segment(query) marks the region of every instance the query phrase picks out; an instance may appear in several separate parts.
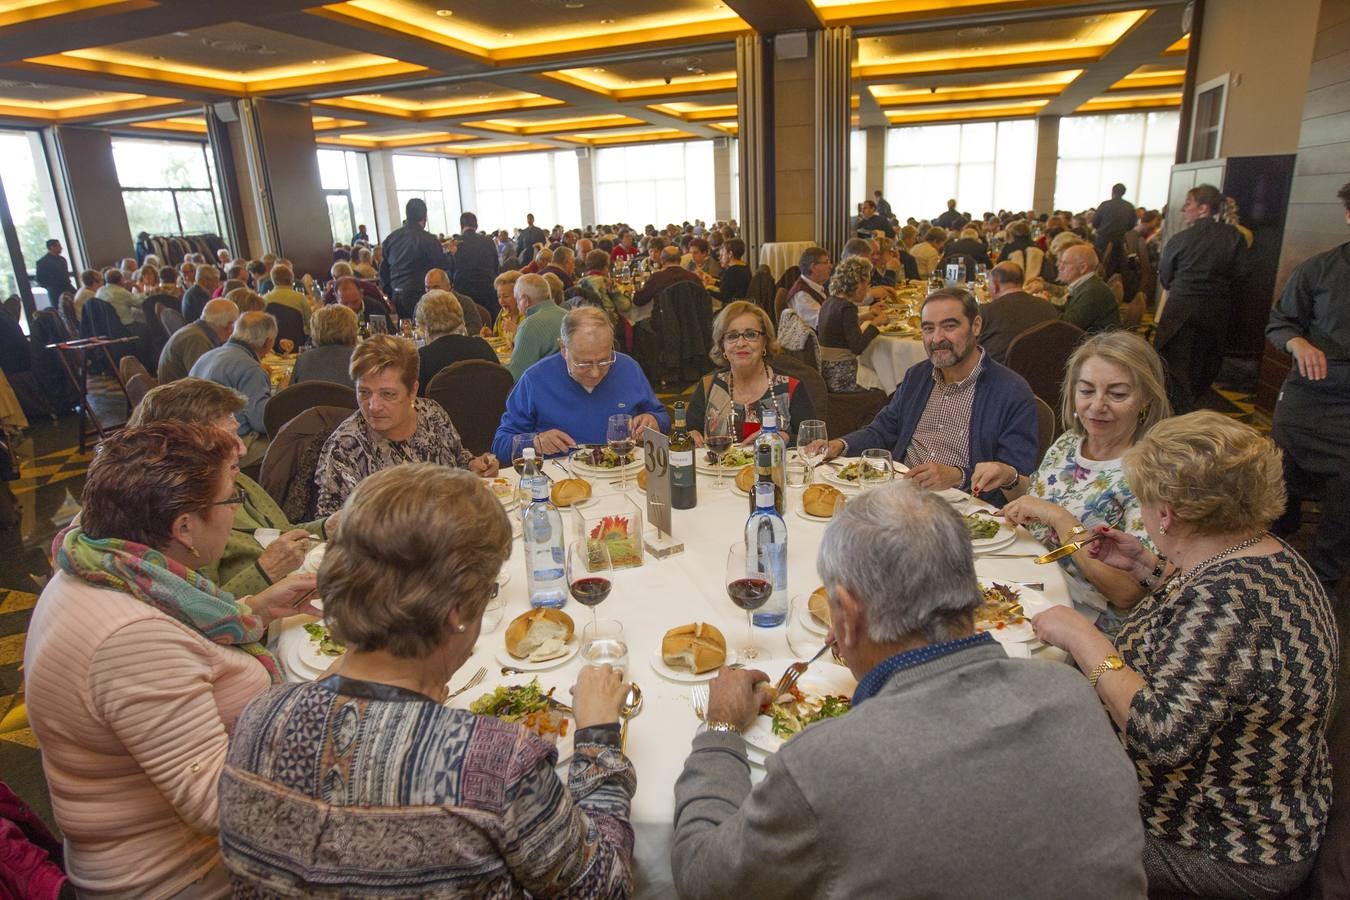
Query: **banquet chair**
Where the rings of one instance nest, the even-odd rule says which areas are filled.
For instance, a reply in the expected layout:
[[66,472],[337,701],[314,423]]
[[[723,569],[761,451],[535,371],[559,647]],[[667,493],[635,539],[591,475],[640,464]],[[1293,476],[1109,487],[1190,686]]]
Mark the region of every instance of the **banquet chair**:
[[781,321],[783,311],[787,306],[787,292],[785,288],[780,287],[776,289],[773,301],[773,321],[777,322]]
[[[817,419],[828,421],[828,413],[831,396],[819,371],[790,352],[780,352],[771,358],[770,365],[776,373],[781,373],[797,379],[808,394]],[[794,432],[800,425],[799,421],[790,423]]]
[[[1035,395],[1043,400],[1055,411],[1060,410],[1060,394],[1066,365],[1069,357],[1084,335],[1083,331],[1070,323],[1059,320],[1050,320],[1033,326],[1013,338],[1006,354],[1005,365],[1020,375],[1027,381]],[[1061,429],[1065,423],[1057,422]]]
[[777,282],[777,286],[785,290],[790,289],[800,276],[800,267],[797,265],[792,265],[785,270],[783,274]]
[[180,311],[167,306],[161,305],[158,310],[158,317],[167,334],[171,336],[178,330],[188,324]]
[[1034,397],[1035,401],[1038,424],[1038,445],[1037,464],[1041,461],[1057,435],[1056,420],[1056,413],[1041,397]]
[[484,326],[490,329],[493,327],[495,321],[488,309],[481,304],[474,302],[481,320]]
[[1137,292],[1128,303],[1123,303],[1120,310],[1123,329],[1131,331],[1137,331],[1142,323],[1145,306],[1145,296],[1143,292]]
[[307,381],[291,385],[274,394],[266,403],[263,411],[264,429],[268,435],[275,435],[292,419],[306,410],[316,407],[338,407],[354,411],[357,407],[353,388],[324,381]]
[[274,302],[266,304],[265,311],[276,319],[277,325],[277,342],[284,340],[293,341],[294,349],[298,350],[305,345],[307,340],[304,330],[304,320],[300,312],[288,306]]
[[123,381],[128,383],[133,376],[139,374],[150,374],[144,365],[137,357],[128,355],[121,358],[118,363],[119,371]]
[[311,521],[315,516],[317,497],[314,481],[319,455],[329,436],[352,413],[348,407],[317,406],[304,411],[282,426],[279,432],[272,437],[263,459],[257,480],[283,511],[290,522]]
[[136,408],[147,393],[158,385],[157,379],[143,371],[134,373],[127,380],[127,394],[132,410]]
[[446,411],[459,434],[463,445],[476,455],[487,452],[505,411],[507,398],[514,386],[514,381],[509,370],[499,364],[483,360],[472,359],[458,361],[446,367],[431,378],[426,393],[427,398],[435,401]]
[[760,265],[752,277],[747,290],[748,298],[766,312],[774,316],[776,322],[774,306],[776,290],[771,272],[767,265]]

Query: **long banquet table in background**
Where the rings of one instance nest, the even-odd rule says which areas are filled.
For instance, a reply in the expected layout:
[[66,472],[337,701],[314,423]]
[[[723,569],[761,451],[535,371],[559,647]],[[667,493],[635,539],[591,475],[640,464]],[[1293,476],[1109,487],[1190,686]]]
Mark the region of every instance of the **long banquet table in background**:
[[921,339],[914,337],[880,334],[860,353],[857,380],[861,388],[880,389],[891,395],[910,367],[927,358]]
[[[711,622],[724,632],[730,648],[741,647],[746,631],[746,615],[731,604],[724,590],[725,563],[730,544],[740,540],[749,500],[730,485],[715,491],[712,475],[698,475],[698,507],[673,513],[673,530],[685,552],[662,560],[648,554],[642,567],[612,573],[613,593],[598,609],[599,617],[621,620],[629,648],[629,678],[642,686],[645,706],[630,724],[627,749],[637,771],[638,787],[631,810],[636,839],[638,898],[675,898],[669,859],[673,839],[674,783],[680,773],[698,722],[691,705],[690,686],[658,677],[649,662],[668,628],[695,621]],[[510,578],[501,590],[506,612],[494,630],[482,633],[473,655],[451,681],[452,690],[465,683],[481,665],[489,674],[482,683],[451,702],[461,709],[500,683],[526,684],[533,675],[500,676],[505,624],[529,608],[521,543],[518,536],[503,572]],[[1044,550],[1020,528],[1015,543],[996,552],[1027,555],[1023,558],[976,558],[980,578],[1043,583],[1046,600],[1066,606],[1071,600],[1059,566],[1035,566],[1030,557]],[[787,521],[789,533],[789,592],[793,597],[792,612],[820,583],[815,572],[816,554],[826,525],[799,517],[801,488],[789,488]],[[787,644],[788,625],[772,629],[755,629],[760,658],[754,664],[775,680],[796,657]],[[558,668],[538,674],[541,684],[565,700],[582,664],[579,654]],[[286,643],[307,640],[301,624],[313,620],[299,615],[277,625],[272,642],[284,664]],[[566,608],[579,630],[590,620],[591,612],[570,600]],[[645,511],[645,496],[628,477],[628,493]],[[618,491],[603,479],[593,479],[596,496]],[[754,764],[751,775],[757,783],[765,770]],[[515,473],[508,468],[502,476],[515,480]],[[566,778],[566,765],[559,765],[559,773]],[[287,672],[294,681],[306,677]]]

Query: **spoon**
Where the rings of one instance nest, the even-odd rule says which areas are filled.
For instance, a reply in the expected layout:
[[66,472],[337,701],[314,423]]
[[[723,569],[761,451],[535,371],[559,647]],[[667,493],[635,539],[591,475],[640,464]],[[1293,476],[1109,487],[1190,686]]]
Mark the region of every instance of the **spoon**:
[[620,736],[621,752],[625,752],[626,746],[626,737],[629,720],[640,712],[643,704],[642,691],[636,683],[630,683],[628,694],[620,709],[621,727]]

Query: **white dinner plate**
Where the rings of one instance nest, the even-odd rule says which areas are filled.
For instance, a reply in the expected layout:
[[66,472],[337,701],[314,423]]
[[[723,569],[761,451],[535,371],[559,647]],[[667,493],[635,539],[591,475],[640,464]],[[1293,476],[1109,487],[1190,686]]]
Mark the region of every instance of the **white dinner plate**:
[[808,513],[799,505],[794,507],[794,511],[797,516],[808,521],[815,522],[821,524],[828,524],[833,521],[833,517],[826,517],[818,516]]
[[[1005,584],[1018,592],[1018,599],[1024,610],[1025,620],[1018,624],[999,629],[987,630],[995,639],[1004,644],[1025,643],[1037,640],[1030,619],[1055,605],[1038,591],[1015,584],[990,578],[985,584]],[[986,631],[977,624],[976,632]]]
[[971,543],[976,553],[988,552],[1008,546],[1016,541],[1016,529],[1004,519],[986,515],[982,515],[978,518],[986,519],[996,522],[999,527],[998,532],[993,537],[977,539],[972,538]]
[[[533,675],[516,675],[507,677],[493,684],[481,684],[450,701],[450,706],[467,710],[471,703],[492,692],[500,685],[524,685],[529,683]],[[556,741],[559,767],[568,762],[574,753],[575,721],[572,716],[566,716],[566,734]],[[571,705],[569,690],[571,684],[554,681],[546,676],[540,679],[541,689],[554,688],[553,696],[564,704]],[[470,667],[466,665],[459,674],[472,674]],[[458,687],[453,680],[449,686],[451,692]]]
[[562,656],[548,660],[536,662],[515,658],[503,646],[499,646],[494,650],[495,659],[502,665],[528,672],[540,672],[547,671],[561,667],[574,658],[579,651],[581,643],[580,636],[575,633],[567,646],[567,652]]
[[[798,689],[808,696],[835,694],[851,697],[856,687],[856,681],[848,670],[837,666],[824,666],[808,670],[797,682]],[[743,735],[747,744],[767,754],[776,752],[787,740],[772,733],[772,718],[761,714]],[[786,663],[771,666],[758,666],[772,674],[786,668]]]
[[511,579],[510,574],[504,571],[497,573],[496,582],[499,588],[504,587]]
[[[649,657],[649,665],[656,674],[667,680],[683,684],[696,684],[710,681],[717,676],[719,670],[715,669],[700,674],[696,674],[685,670],[672,668],[664,662],[659,646]],[[724,665],[731,665],[735,663],[737,658],[733,649],[728,648]]]
[[321,652],[318,648],[318,642],[312,639],[301,627],[300,640],[296,642],[295,659],[300,663],[302,668],[297,674],[308,674],[311,679],[317,677],[327,670],[338,657],[330,656]]
[[827,626],[819,621],[809,610],[806,604],[804,603],[798,607],[798,621],[807,631],[818,636],[823,637],[827,636],[829,630]]
[[633,475],[643,466],[642,453],[640,445],[632,451],[634,459],[625,465],[609,468],[597,466],[578,461],[577,453],[584,451],[575,451],[569,455],[568,463],[576,473],[594,476],[607,477],[617,477],[622,473]]

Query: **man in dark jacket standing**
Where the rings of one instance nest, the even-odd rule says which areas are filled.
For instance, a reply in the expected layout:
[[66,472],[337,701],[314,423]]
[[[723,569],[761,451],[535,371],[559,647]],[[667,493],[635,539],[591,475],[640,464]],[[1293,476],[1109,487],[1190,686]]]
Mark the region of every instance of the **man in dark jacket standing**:
[[35,263],[36,283],[45,289],[48,295],[50,305],[54,308],[58,307],[61,295],[66,292],[74,292],[70,279],[70,272],[66,261],[62,254],[62,246],[58,239],[49,239],[46,243],[48,252]]
[[418,197],[406,201],[404,225],[389,234],[383,244],[383,260],[380,267],[380,280],[385,293],[393,302],[400,318],[413,319],[416,305],[422,295],[425,276],[430,269],[444,266],[445,253],[439,241],[426,231],[427,209],[425,202]]
[[527,265],[533,260],[535,253],[535,243],[547,244],[548,235],[545,231],[535,225],[535,219],[532,213],[527,213],[527,226],[518,233],[516,248],[517,252],[517,257],[521,266]]
[[493,282],[499,272],[499,262],[497,249],[492,239],[478,232],[478,221],[474,213],[466,212],[460,215],[461,234],[457,249],[453,255],[453,287],[458,292],[467,295],[489,311],[494,322],[500,307]]
[[1124,184],[1118,183],[1112,186],[1112,198],[1102,203],[1097,209],[1092,221],[1095,232],[1094,244],[1104,263],[1106,279],[1122,271],[1125,234],[1135,227],[1137,215],[1134,205],[1123,199],[1127,189]]

